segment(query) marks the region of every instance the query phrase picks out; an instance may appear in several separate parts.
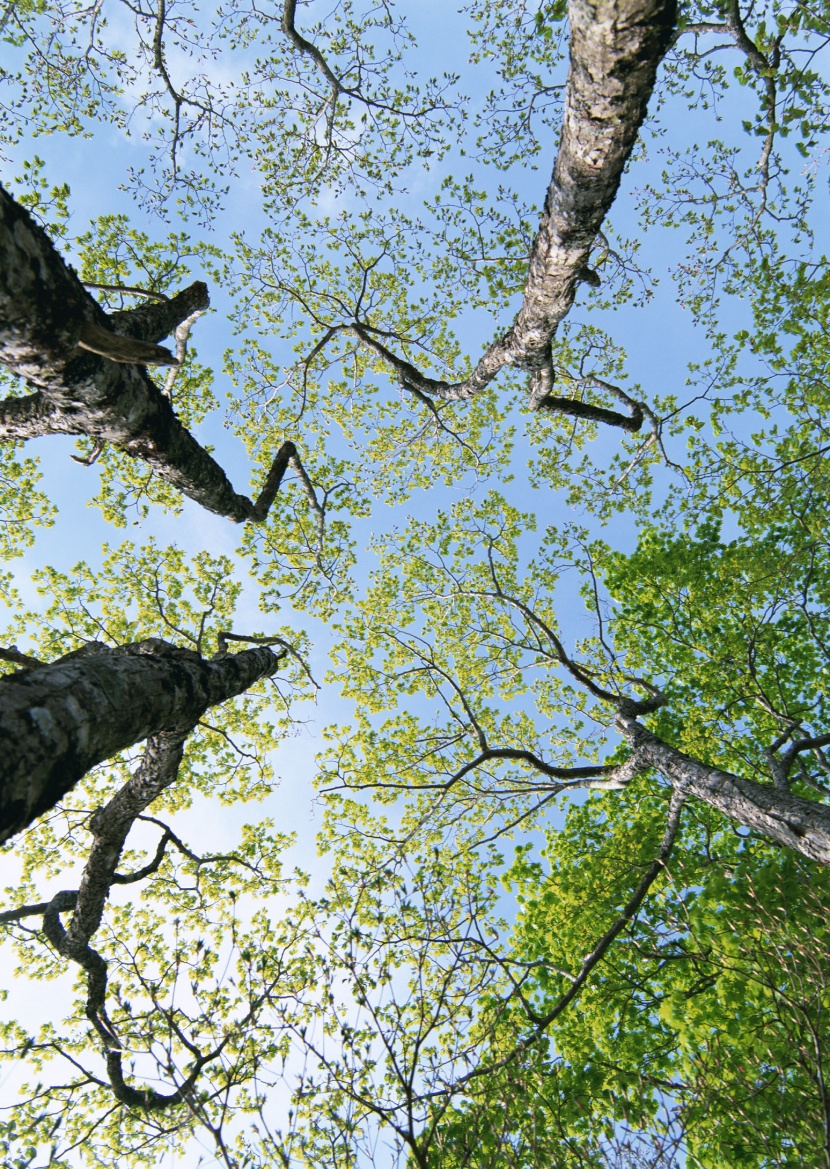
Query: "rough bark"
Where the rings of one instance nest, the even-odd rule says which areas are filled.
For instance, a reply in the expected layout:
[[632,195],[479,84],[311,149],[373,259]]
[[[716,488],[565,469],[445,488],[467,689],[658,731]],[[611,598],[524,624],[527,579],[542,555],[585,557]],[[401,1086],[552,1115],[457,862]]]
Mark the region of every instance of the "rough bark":
[[[220,466],[180,422],[168,398],[155,385],[139,361],[142,350],[119,342],[119,337],[146,343],[144,362],[155,360],[152,347],[195,311],[208,308],[207,286],[198,281],[169,300],[153,302],[107,316],[59,255],[45,233],[0,186],[0,362],[25,380],[34,393],[24,398],[9,398],[0,404],[0,440],[24,440],[49,434],[87,435],[99,443],[109,443],[142,460],[184,494],[211,511],[238,522],[261,522],[267,509],[236,492]],[[284,470],[297,451],[289,442],[281,448],[274,463]],[[275,492],[272,469],[269,488],[271,500]]]
[[642,424],[642,413],[629,415],[593,406],[589,415],[581,403],[550,396],[554,378],[550,348],[555,331],[572,306],[579,283],[588,279],[587,262],[596,234],[615,197],[650,99],[659,63],[670,44],[676,17],[676,0],[570,0],[571,45],[562,134],[538,232],[530,256],[522,306],[510,329],[487,350],[468,379],[453,383],[424,376],[412,364],[396,356],[362,323],[349,327],[361,341],[394,367],[402,386],[446,400],[463,400],[479,394],[506,365],[531,372],[530,404],[533,409],[546,408],[635,430]]
[[205,311],[209,306],[208,286],[198,280],[169,299],[145,301],[131,309],[111,313],[108,318],[110,330],[120,335],[152,343],[160,341],[173,333],[177,325],[197,311]]
[[134,744],[162,733],[186,734],[207,709],[245,691],[259,679],[274,674],[281,658],[264,645],[209,660],[155,638],[119,648],[98,647],[99,651],[18,672],[0,679],[0,843],[15,834],[52,806],[93,766]]
[[633,747],[633,756],[641,766],[655,769],[678,791],[702,800],[737,823],[756,831],[783,846],[794,850],[820,864],[830,864],[830,807],[799,797],[780,787],[759,783],[697,761],[662,740],[631,717],[621,713],[617,718],[617,725]]

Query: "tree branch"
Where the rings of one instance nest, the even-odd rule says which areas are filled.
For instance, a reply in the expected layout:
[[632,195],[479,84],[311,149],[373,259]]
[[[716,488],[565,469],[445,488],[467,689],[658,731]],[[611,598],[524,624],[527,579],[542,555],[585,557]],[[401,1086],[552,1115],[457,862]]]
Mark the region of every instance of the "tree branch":
[[680,819],[685,797],[682,792],[672,791],[668,819],[658,852],[646,871],[631,897],[614,923],[585,958],[578,974],[574,979],[570,988],[554,1007],[541,1016],[529,1010],[530,1017],[540,1030],[547,1028],[570,1004],[579,993],[592,971],[602,960],[615,940],[628,926],[635,917],[651,886],[663,870],[673,847],[680,825]]
[[[813,800],[801,798],[778,786],[765,785],[695,760],[642,726],[633,715],[622,711],[615,718],[617,727],[633,747],[633,753],[641,764],[658,771],[678,790],[700,799],[740,825],[747,827],[819,864],[830,865],[830,808]],[[814,741],[807,739],[802,750],[810,749]],[[830,741],[830,736],[822,736],[817,742]]]
[[[107,1048],[106,1065],[112,1091],[120,1103],[157,1111],[182,1102],[192,1091],[203,1067],[221,1053],[224,1043],[206,1053],[200,1053],[189,1041],[187,1047],[196,1055],[186,1080],[174,1092],[165,1094],[150,1088],[138,1089],[127,1084],[123,1075],[121,1043],[107,1015],[106,1004],[108,969],[106,961],[89,943],[99,926],[112,883],[127,883],[148,875],[159,867],[166,842],[173,835],[166,831],[151,863],[132,876],[121,878],[115,871],[131,828],[144,809],[176,780],[189,729],[163,733],[149,738],[140,764],[128,781],[105,806],[98,809],[89,821],[93,844],[77,891],[60,893],[43,907],[43,933],[59,953],[80,966],[87,974],[86,1013]],[[30,913],[33,906],[1,915],[0,920],[15,920]],[[68,928],[64,928],[59,915],[74,911]]]
[[511,366],[531,373],[529,405],[636,430],[643,422],[635,407],[630,417],[551,395],[554,376],[550,346],[558,326],[571,309],[579,285],[586,277],[589,254],[602,222],[612,204],[645,114],[659,63],[671,42],[676,15],[675,0],[571,0],[569,15],[571,30],[571,60],[560,144],[538,232],[530,254],[522,305],[510,329],[490,346],[467,378],[454,382],[427,377],[407,361],[393,353],[359,321],[349,327],[362,343],[391,365],[403,387],[453,402],[479,395],[502,369]]
[[171,334],[180,325],[195,313],[205,312],[210,306],[208,287],[203,281],[196,281],[180,291],[174,296],[139,305],[131,309],[117,311],[110,314],[109,318],[111,330],[120,335],[150,342],[158,342]]
[[18,665],[22,668],[31,668],[43,666],[45,663],[18,650],[16,646],[13,645],[9,647],[0,647],[0,660],[7,661]]
[[534,1032],[519,1043],[504,1058],[493,1064],[479,1065],[447,1088],[437,1092],[427,1093],[428,1097],[443,1096],[456,1093],[473,1080],[507,1066],[537,1041],[542,1033],[572,1004],[586,984],[591,973],[602,960],[617,938],[632,922],[653,883],[663,870],[670,855],[680,827],[680,818],[685,799],[685,793],[674,791],[671,797],[666,827],[656,856],[650,864],[631,897],[610,928],[606,931],[583,961],[580,970],[576,975],[561,970],[562,975],[571,981],[570,987],[554,1006],[543,1014],[537,1013],[524,998],[519,987],[512,993],[520,1000],[525,1011],[534,1026]]

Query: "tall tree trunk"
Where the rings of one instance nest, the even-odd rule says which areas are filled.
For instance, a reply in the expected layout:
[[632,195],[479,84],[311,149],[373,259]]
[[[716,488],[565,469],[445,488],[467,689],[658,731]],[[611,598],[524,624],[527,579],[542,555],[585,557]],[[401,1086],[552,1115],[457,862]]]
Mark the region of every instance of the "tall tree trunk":
[[511,328],[488,348],[467,380],[453,383],[428,377],[391,351],[366,324],[350,324],[350,331],[394,368],[403,386],[447,401],[471,398],[486,388],[500,370],[511,365],[532,373],[530,404],[533,409],[545,408],[579,417],[587,417],[634,431],[642,425],[643,411],[631,402],[630,415],[551,395],[554,378],[550,345],[558,326],[571,309],[580,282],[597,280],[585,267],[597,233],[616,196],[626,164],[647,111],[660,61],[670,44],[676,20],[676,0],[571,0],[568,11],[571,31],[570,65],[561,138],[538,232],[531,251],[522,305]]
[[260,646],[206,661],[194,652],[156,639],[114,648],[92,643],[83,653],[0,678],[0,843],[12,836],[57,803],[88,770],[118,752],[162,732],[188,733],[208,708],[225,702],[275,672],[282,656]]
[[677,790],[704,801],[735,822],[751,829],[821,864],[830,864],[830,808],[820,803],[799,797],[776,786],[759,783],[697,761],[653,734],[634,719],[621,714],[617,716],[617,725],[633,747],[633,757],[639,765],[655,769]]
[[149,377],[143,365],[168,361],[156,344],[192,313],[209,307],[207,285],[198,281],[171,299],[108,315],[95,301],[26,210],[0,186],[0,362],[27,382],[35,392],[24,398],[11,397],[0,403],[0,440],[20,440],[52,434],[84,435],[113,445],[146,462],[158,474],[207,509],[237,522],[263,521],[290,460],[297,458],[293,443],[285,442],[277,453],[265,488],[256,502],[236,492],[221,467],[180,422],[170,402]]

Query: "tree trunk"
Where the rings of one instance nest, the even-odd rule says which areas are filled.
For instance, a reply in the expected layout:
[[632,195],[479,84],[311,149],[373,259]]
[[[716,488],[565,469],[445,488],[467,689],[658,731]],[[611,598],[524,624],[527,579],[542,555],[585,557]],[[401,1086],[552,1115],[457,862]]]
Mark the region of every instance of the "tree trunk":
[[[221,467],[180,422],[168,398],[155,385],[140,362],[152,363],[154,346],[192,313],[209,307],[207,285],[198,281],[172,298],[108,316],[60,256],[45,233],[13,198],[0,186],[0,362],[24,379],[36,392],[24,398],[9,398],[0,403],[0,440],[18,441],[50,434],[82,435],[110,444],[147,463],[158,474],[208,510],[239,522],[262,522],[267,512],[262,495],[256,503],[235,491]],[[290,459],[297,455],[292,443],[285,443],[278,453],[269,478],[271,501]],[[124,338],[145,343],[147,355],[142,359],[118,341]],[[110,340],[111,357],[102,357],[101,338]]]
[[282,656],[260,646],[209,660],[158,639],[115,648],[92,644],[82,655],[71,655],[54,663],[21,671],[0,679],[0,842],[9,838],[57,803],[89,769],[120,751],[162,732],[188,732],[208,708],[226,701],[274,673]]
[[821,864],[830,864],[830,807],[796,796],[788,791],[741,777],[697,761],[660,739],[632,718],[619,714],[616,723],[633,747],[634,757],[639,764],[656,770],[678,790],[704,801],[735,822],[753,830]]
[[569,311],[597,233],[616,196],[626,164],[647,111],[659,64],[670,43],[676,17],[676,0],[571,0],[568,11],[571,29],[570,62],[562,134],[540,226],[530,257],[524,300],[515,323],[505,339],[513,364],[536,371],[550,364],[550,342],[556,328]]
[[522,306],[511,328],[487,350],[468,379],[453,383],[424,376],[412,364],[395,355],[373,332],[358,322],[349,328],[365,345],[392,365],[404,387],[446,400],[471,399],[487,387],[500,370],[510,365],[532,373],[530,404],[533,409],[543,407],[580,417],[589,417],[636,432],[643,420],[641,411],[629,415],[549,395],[554,381],[550,346],[558,325],[570,311],[580,282],[593,279],[586,266],[597,233],[616,196],[626,164],[647,111],[660,61],[670,44],[676,19],[676,0],[570,0],[571,51],[562,133],[538,233],[530,255]]

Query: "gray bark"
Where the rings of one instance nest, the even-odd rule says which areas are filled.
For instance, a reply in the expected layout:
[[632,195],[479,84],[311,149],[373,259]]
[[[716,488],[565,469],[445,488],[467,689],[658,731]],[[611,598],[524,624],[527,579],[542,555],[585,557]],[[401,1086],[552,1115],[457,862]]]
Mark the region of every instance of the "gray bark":
[[185,736],[207,709],[230,699],[276,671],[280,657],[264,645],[209,660],[156,638],[119,648],[97,647],[100,652],[68,657],[49,665],[23,670],[0,679],[0,842],[9,838],[56,804],[90,768],[132,745],[163,733]]
[[571,309],[579,284],[587,278],[587,263],[596,234],[613,202],[647,109],[659,63],[670,44],[676,17],[676,0],[570,0],[571,47],[562,134],[538,232],[530,256],[522,306],[511,328],[487,350],[468,379],[453,383],[428,377],[389,350],[365,324],[357,323],[349,327],[361,341],[394,367],[402,386],[446,400],[463,400],[479,394],[506,365],[531,372],[530,404],[532,409],[546,408],[635,430],[642,426],[643,414],[635,410],[629,415],[550,395],[554,377],[550,347],[557,327]]
[[[106,315],[57,252],[46,234],[0,186],[0,362],[24,379],[34,393],[24,398],[10,398],[0,403],[0,440],[21,440],[56,433],[88,436],[99,443],[109,443],[146,462],[158,474],[205,508],[238,522],[263,520],[281,479],[296,451],[292,443],[284,443],[276,457],[267,489],[256,502],[236,492],[220,466],[180,422],[168,398],[153,383],[142,364],[122,364],[137,360],[129,346],[118,345],[119,337],[145,342],[151,347],[195,311],[208,308],[207,286],[198,281],[171,299],[144,304],[132,310]],[[113,336],[111,358],[98,356],[101,332]],[[150,348],[144,361],[153,360]]]
[[820,864],[830,864],[830,807],[799,797],[778,786],[759,783],[697,761],[662,740],[628,715],[620,714],[617,718],[617,725],[633,747],[633,757],[639,766],[656,770],[679,792],[702,800],[732,820],[765,836],[782,846],[792,849]]

